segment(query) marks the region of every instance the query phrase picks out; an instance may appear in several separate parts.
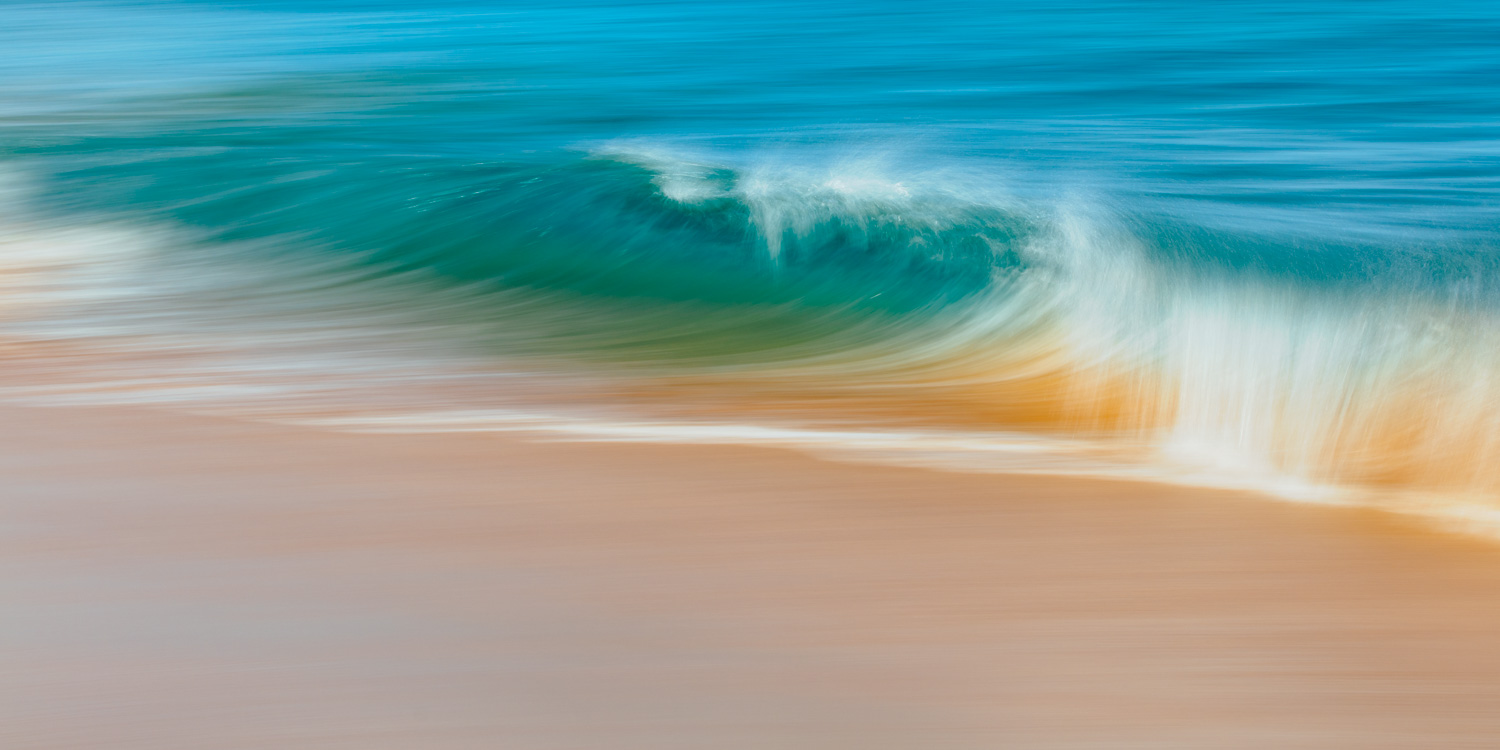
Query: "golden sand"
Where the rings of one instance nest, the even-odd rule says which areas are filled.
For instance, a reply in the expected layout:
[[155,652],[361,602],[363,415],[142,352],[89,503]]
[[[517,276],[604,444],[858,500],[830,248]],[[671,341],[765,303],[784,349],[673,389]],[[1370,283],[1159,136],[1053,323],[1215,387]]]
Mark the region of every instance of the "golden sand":
[[1233,494],[1093,481],[965,475],[826,463],[783,451],[744,448],[538,443],[485,435],[350,435],[129,409],[5,407],[0,498],[0,747],[30,750],[408,749],[939,748],[1488,748],[1500,742],[1500,545],[1412,528],[1374,512],[1289,505]]

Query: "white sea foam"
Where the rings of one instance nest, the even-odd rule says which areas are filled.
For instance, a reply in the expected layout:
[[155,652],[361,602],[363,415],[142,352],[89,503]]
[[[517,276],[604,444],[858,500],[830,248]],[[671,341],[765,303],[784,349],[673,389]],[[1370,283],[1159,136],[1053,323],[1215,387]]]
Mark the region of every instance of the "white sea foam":
[[117,300],[138,293],[132,281],[142,259],[160,245],[161,235],[146,229],[103,221],[92,222],[64,221],[45,216],[31,204],[36,190],[24,173],[13,169],[0,170],[0,308],[7,317],[34,315],[46,308]]

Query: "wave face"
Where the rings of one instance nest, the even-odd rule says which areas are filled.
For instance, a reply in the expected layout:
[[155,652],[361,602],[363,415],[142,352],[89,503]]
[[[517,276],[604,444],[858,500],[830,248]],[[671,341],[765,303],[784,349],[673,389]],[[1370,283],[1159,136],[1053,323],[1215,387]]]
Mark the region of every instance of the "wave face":
[[189,340],[220,346],[232,326],[257,347],[311,336],[296,371],[334,391],[351,368],[317,364],[321,355],[383,353],[409,371],[440,371],[437,351],[462,352],[467,371],[535,371],[613,383],[614,402],[695,422],[860,425],[861,434],[1030,435],[1048,445],[1085,445],[1136,466],[1191,466],[1240,484],[1434,492],[1500,510],[1500,73],[1491,54],[1500,16],[1490,4],[1265,3],[1244,7],[1089,2],[1051,9],[998,9],[989,4],[484,4],[206,3],[12,4],[0,10],[0,167],[28,187],[0,191],[6,301],[35,307],[12,333],[178,350]]

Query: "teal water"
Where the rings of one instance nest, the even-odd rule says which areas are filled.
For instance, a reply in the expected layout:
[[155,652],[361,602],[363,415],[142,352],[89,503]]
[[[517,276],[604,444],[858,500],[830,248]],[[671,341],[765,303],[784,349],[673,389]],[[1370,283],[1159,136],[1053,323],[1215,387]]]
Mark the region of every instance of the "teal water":
[[1340,2],[1076,2],[1029,8],[995,3],[507,3],[449,2],[9,3],[0,8],[0,171],[15,177],[13,227],[95,225],[151,227],[172,239],[145,243],[158,294],[208,294],[192,279],[216,268],[281,269],[253,293],[261,307],[326,291],[342,314],[387,316],[396,308],[427,325],[462,324],[452,345],[500,364],[535,357],[581,371],[719,389],[755,402],[1130,443],[1151,454],[1244,473],[1356,485],[1396,485],[1489,495],[1500,488],[1500,328],[1500,10],[1490,3]]

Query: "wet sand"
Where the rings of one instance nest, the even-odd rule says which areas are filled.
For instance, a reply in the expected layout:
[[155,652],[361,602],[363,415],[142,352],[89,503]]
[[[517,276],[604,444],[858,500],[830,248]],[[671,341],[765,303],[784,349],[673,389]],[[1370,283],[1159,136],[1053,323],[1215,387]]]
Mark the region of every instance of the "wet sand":
[[812,748],[1500,748],[1500,544],[1423,529],[1375,512],[1285,504],[1244,495],[1098,481],[952,474],[828,463],[785,451],[718,447],[541,443],[490,435],[354,435],[134,409],[0,407],[0,747],[18,750],[92,748],[159,750],[251,748],[630,750]]

